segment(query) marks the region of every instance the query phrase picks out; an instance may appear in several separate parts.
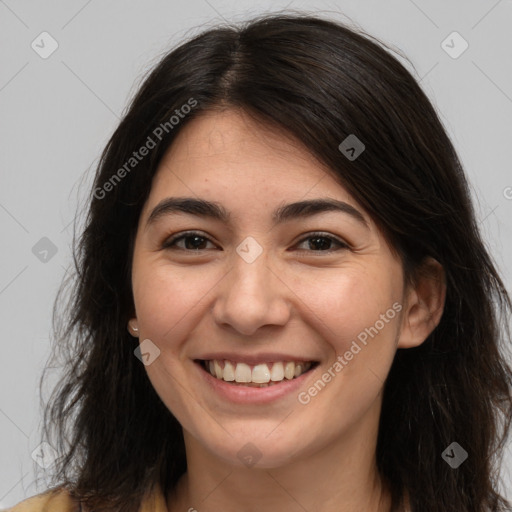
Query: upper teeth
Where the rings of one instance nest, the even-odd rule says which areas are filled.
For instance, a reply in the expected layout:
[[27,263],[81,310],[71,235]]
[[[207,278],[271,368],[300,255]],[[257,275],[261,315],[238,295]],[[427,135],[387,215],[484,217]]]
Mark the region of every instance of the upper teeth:
[[300,375],[310,369],[312,363],[296,362],[279,362],[258,364],[252,367],[242,362],[233,362],[226,360],[208,360],[206,365],[212,376],[225,381],[245,383],[260,383],[277,382],[286,379],[290,380]]

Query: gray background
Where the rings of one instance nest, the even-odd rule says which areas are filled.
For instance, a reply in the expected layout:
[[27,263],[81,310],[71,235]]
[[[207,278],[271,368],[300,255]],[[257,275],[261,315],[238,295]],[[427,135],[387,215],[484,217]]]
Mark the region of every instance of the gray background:
[[[224,19],[235,22],[263,12],[289,8],[317,12],[352,23],[402,50],[413,61],[416,71],[406,63],[442,115],[442,119],[458,151],[472,185],[477,212],[484,236],[510,291],[511,285],[512,236],[512,146],[510,139],[512,132],[512,1],[477,1],[363,0],[262,2],[256,5],[248,0],[209,0],[124,2],[68,1],[37,2],[0,0],[0,174],[0,224],[1,228],[0,301],[1,326],[3,330],[0,387],[0,509],[44,490],[44,484],[34,482],[36,464],[30,454],[38,448],[40,415],[38,381],[49,354],[51,311],[56,291],[71,262],[70,248],[74,213],[90,187],[94,169],[102,149],[116,125],[143,72],[154,64],[160,54],[185,38]],[[470,45],[458,58],[452,58],[441,45],[451,32],[457,31]],[[512,500],[512,448],[510,444],[502,477],[509,487],[504,491]],[[58,43],[58,49],[45,60],[31,48],[33,40],[40,52],[51,48],[49,39],[38,36],[46,30]],[[43,237],[50,239],[57,253],[34,253],[32,247],[45,247]],[[448,41],[454,52],[462,48],[460,40]]]

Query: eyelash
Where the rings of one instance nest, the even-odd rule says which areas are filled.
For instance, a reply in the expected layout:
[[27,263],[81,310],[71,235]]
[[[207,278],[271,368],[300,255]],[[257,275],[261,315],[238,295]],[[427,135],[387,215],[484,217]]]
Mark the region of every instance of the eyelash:
[[[317,253],[330,254],[338,251],[342,249],[350,249],[349,245],[336,237],[320,232],[313,232],[298,242],[298,245],[305,241],[315,238],[322,238],[333,242],[339,245],[339,249],[333,249],[317,251],[311,250],[300,250],[301,253],[307,252],[308,253]],[[174,249],[172,246],[177,242],[184,239],[195,236],[202,238],[212,243],[213,243],[210,239],[199,232],[191,231],[172,236],[164,241],[160,249],[182,250],[180,251],[199,253],[208,249],[201,249],[197,250],[180,248]]]

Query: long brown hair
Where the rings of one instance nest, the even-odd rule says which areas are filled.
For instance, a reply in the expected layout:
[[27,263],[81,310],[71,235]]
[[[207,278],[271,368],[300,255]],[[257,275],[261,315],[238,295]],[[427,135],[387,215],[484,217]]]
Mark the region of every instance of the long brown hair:
[[[182,128],[201,112],[218,108],[242,108],[266,125],[273,124],[290,133],[331,169],[341,183],[370,214],[402,260],[406,278],[413,283],[416,269],[427,255],[443,264],[447,283],[446,305],[439,325],[420,347],[398,350],[385,385],[377,448],[378,469],[390,485],[395,504],[408,492],[413,512],[485,512],[506,510],[511,505],[498,493],[499,469],[512,418],[512,370],[506,359],[511,340],[507,320],[512,304],[479,232],[465,176],[455,150],[430,102],[414,78],[382,42],[342,24],[316,16],[284,13],[262,16],[236,26],[227,25],[205,31],[167,53],[145,79],[104,150],[90,195],[85,228],[74,244],[75,279],[68,281],[70,293],[62,302],[63,285],[54,305],[55,357],[64,359],[65,373],[44,410],[44,437],[61,455],[54,468],[52,483],[68,488],[92,510],[135,511],[156,482],[168,491],[187,469],[181,426],[156,394],[139,359],[133,356],[138,343],[127,331],[127,322],[134,312],[131,279],[133,245],[139,217],[161,157]],[[365,152],[350,162],[337,147],[351,133],[365,143]],[[455,470],[441,456],[453,441],[468,451],[468,458]],[[150,142],[153,146],[145,157],[127,166],[134,151]],[[178,123],[170,118],[180,112]]]

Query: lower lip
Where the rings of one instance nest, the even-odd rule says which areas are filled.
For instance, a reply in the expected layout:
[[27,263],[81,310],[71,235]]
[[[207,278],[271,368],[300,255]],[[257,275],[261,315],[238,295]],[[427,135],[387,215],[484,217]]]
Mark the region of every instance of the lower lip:
[[254,387],[239,385],[234,385],[213,376],[202,367],[200,363],[194,362],[207,385],[223,398],[234,403],[241,404],[266,404],[298,392],[300,388],[308,377],[312,374],[316,367],[313,368],[293,379],[289,380],[284,380],[277,384],[266,387]]

